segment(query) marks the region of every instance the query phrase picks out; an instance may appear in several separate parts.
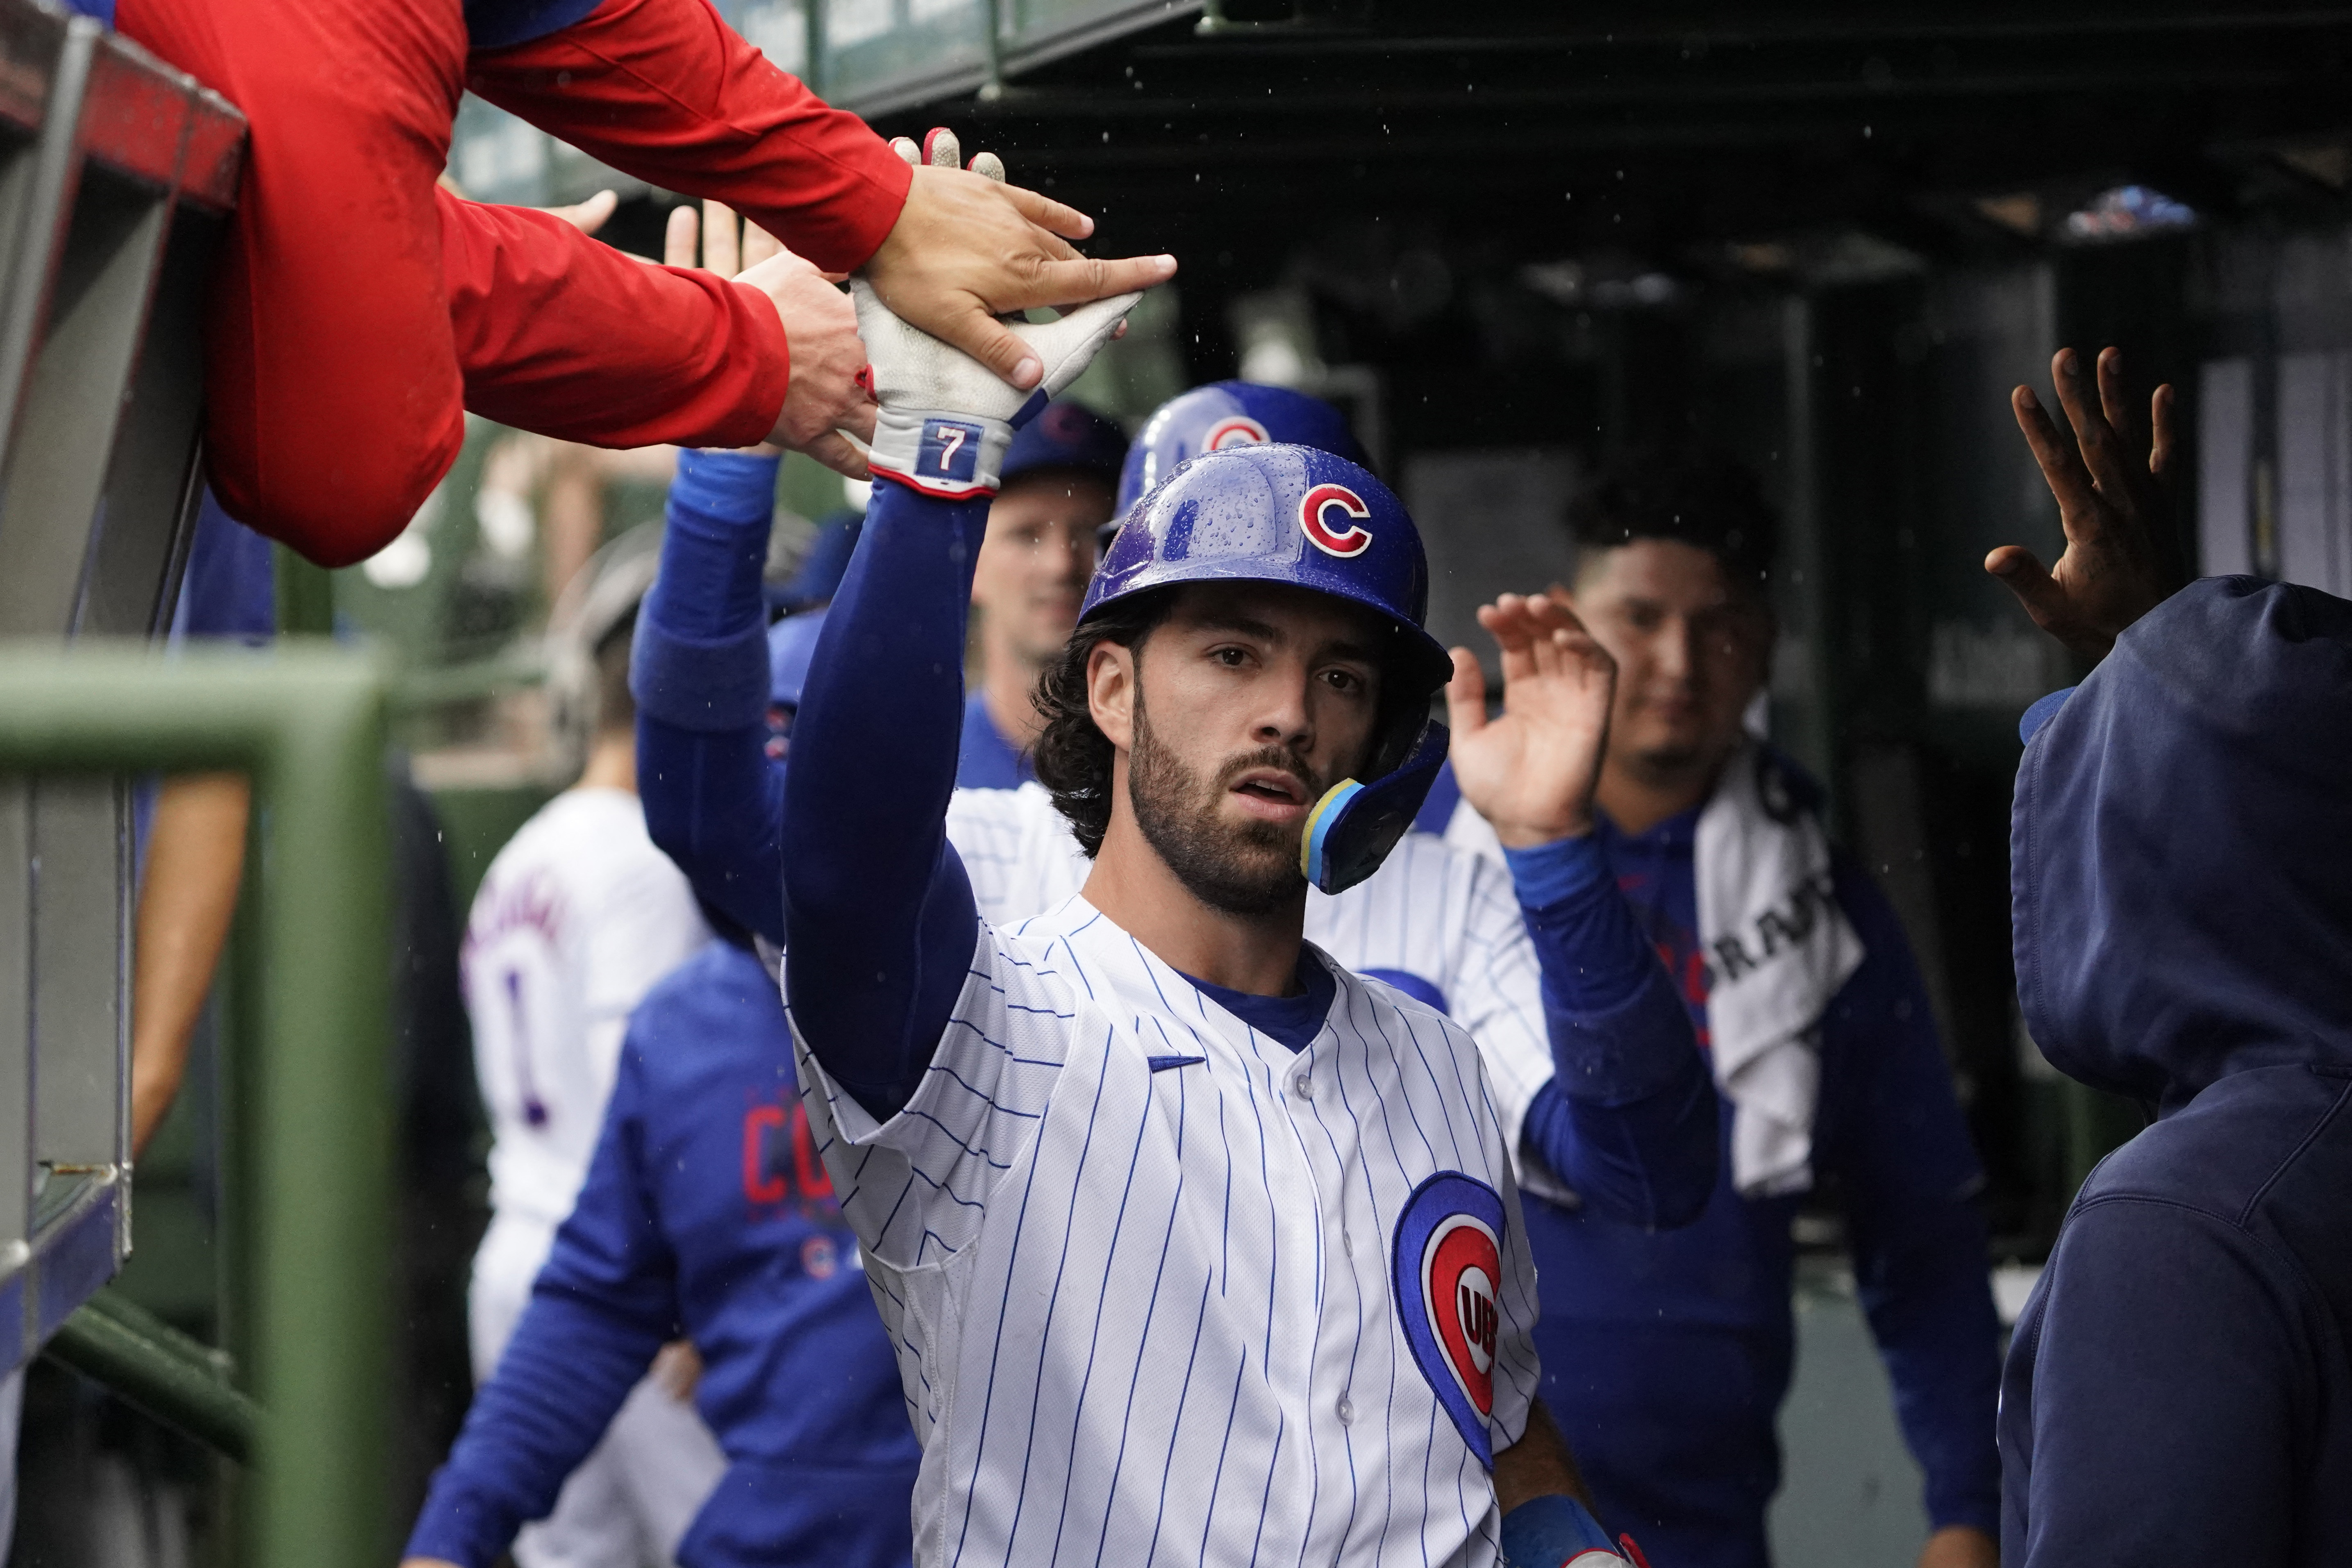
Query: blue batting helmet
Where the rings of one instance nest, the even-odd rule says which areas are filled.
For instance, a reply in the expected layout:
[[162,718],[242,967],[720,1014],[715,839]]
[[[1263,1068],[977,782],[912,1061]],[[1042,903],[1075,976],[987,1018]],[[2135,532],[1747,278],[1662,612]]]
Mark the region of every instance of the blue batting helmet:
[[1393,637],[1382,708],[1390,715],[1367,768],[1371,783],[1347,780],[1330,789],[1310,816],[1301,847],[1301,868],[1313,885],[1333,893],[1370,875],[1413,819],[1446,753],[1446,731],[1427,720],[1427,700],[1452,675],[1451,657],[1424,629],[1429,574],[1418,532],[1399,500],[1371,474],[1348,459],[1304,445],[1244,444],[1208,453],[1183,464],[1131,508],[1087,590],[1079,625],[1105,607],[1141,594],[1194,584],[1266,582],[1304,588],[1360,605],[1385,622]]
[[1156,409],[1127,453],[1118,485],[1118,510],[1123,515],[1134,502],[1192,458],[1235,445],[1282,443],[1315,447],[1363,466],[1366,458],[1339,409],[1325,401],[1287,388],[1240,381],[1223,381],[1193,388]]

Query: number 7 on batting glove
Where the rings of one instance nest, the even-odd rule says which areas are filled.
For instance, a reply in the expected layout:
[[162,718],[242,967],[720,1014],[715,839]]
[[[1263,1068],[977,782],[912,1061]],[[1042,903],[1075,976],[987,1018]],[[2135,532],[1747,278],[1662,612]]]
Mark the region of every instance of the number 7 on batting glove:
[[862,279],[851,283],[860,331],[873,365],[874,389],[879,407],[869,458],[873,473],[942,499],[961,500],[996,492],[1003,458],[1013,433],[1080,374],[1140,295],[1132,293],[1080,307],[1048,323],[1013,323],[1010,329],[1035,353],[1045,371],[1038,387],[1026,393],[1009,385],[984,364],[897,318]]

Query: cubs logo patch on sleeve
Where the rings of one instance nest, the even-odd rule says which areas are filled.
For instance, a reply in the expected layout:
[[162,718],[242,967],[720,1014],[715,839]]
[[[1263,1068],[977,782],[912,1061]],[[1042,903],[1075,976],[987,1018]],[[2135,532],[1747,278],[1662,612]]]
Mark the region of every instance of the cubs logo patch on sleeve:
[[1469,1447],[1490,1470],[1494,1458],[1488,1423],[1493,1407],[1493,1375],[1499,1320],[1497,1298],[1502,1274],[1500,1242],[1506,1226],[1502,1199],[1493,1188],[1462,1173],[1442,1172],[1421,1183],[1402,1210],[1393,1238],[1391,1270],[1399,1318],[1413,1357]]

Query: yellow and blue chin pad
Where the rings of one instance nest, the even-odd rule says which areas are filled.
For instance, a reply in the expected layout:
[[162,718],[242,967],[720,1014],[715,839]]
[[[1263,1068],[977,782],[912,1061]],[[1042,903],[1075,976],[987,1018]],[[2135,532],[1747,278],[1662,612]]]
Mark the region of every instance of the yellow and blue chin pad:
[[1444,725],[1430,723],[1402,766],[1367,784],[1349,778],[1334,785],[1317,804],[1303,827],[1300,860],[1302,872],[1312,887],[1334,895],[1370,878],[1409,828],[1447,755],[1448,733]]

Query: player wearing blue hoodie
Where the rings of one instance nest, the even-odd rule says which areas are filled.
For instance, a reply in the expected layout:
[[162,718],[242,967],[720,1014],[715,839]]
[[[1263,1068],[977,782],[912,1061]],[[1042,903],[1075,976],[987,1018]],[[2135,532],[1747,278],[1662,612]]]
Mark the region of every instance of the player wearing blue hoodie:
[[[2017,1327],[2002,1390],[2003,1560],[2011,1568],[2134,1567],[2226,1562],[2247,1568],[2300,1568],[2352,1562],[2352,604],[2308,588],[2239,577],[2202,580],[2163,596],[2178,574],[2158,484],[2124,457],[2147,438],[2123,404],[2112,350],[2101,363],[2102,414],[2071,352],[2058,357],[2058,385],[2082,448],[2062,441],[2021,387],[2017,413],[2061,502],[2069,545],[2052,573],[2012,546],[1987,561],[2047,630],[2104,661],[2079,688],[2037,704],[2015,791],[2012,827],[2013,934],[2021,1008],[2037,1044],[2062,1071],[2147,1106],[2155,1122],[2099,1165],[2076,1196],[2042,1278]],[[2168,395],[2157,395],[2152,469],[2160,477],[2169,447]]]
[[705,1363],[695,1398],[730,1464],[676,1551],[682,1568],[904,1568],[912,1553],[908,1502],[919,1458],[892,1352],[798,1100],[788,1023],[776,984],[744,944],[712,942],[651,990],[632,1018],[592,1171],[533,1287],[532,1300],[435,1485],[408,1544],[408,1559],[490,1568],[525,1521],[542,1516],[666,1342],[684,1332]]

